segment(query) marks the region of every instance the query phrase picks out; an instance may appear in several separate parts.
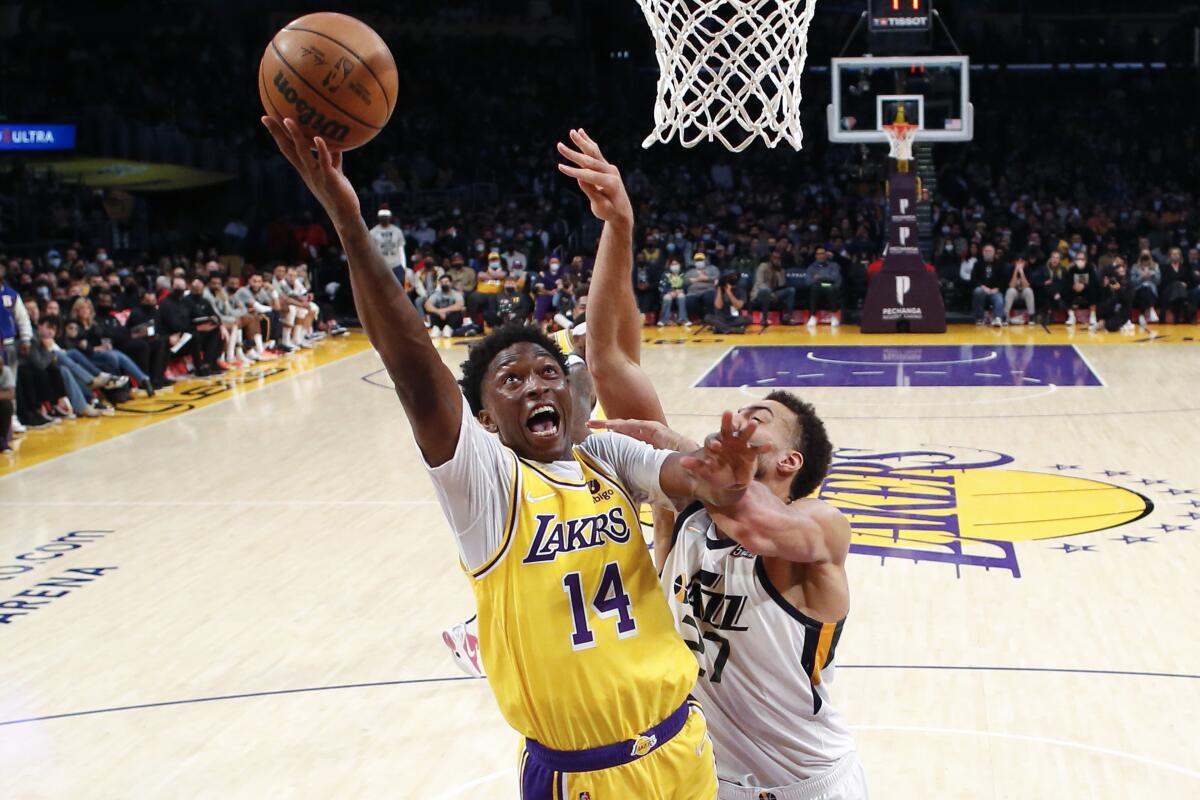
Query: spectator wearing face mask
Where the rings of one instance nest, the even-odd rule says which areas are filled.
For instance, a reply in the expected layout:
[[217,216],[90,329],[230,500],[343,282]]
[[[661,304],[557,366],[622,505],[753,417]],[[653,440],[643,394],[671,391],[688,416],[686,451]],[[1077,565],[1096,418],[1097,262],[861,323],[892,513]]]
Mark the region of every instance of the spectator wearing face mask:
[[431,335],[435,338],[442,336],[449,338],[454,335],[455,330],[463,327],[464,313],[466,309],[465,299],[461,292],[455,289],[451,278],[447,273],[440,278],[436,289],[425,298],[424,308],[431,326]]
[[[160,333],[161,326],[158,322],[158,307],[155,292],[146,290],[141,296],[137,305],[131,308],[124,325],[130,347],[129,354],[151,378],[151,382],[155,389],[162,389],[169,385],[164,375],[164,369],[166,361],[166,346],[164,337]],[[139,354],[144,355],[144,360],[139,360]]]
[[407,269],[406,241],[403,232],[399,226],[393,224],[393,213],[385,207],[378,210],[377,217],[377,224],[369,230],[369,235],[387,265],[396,275],[399,280],[404,281],[404,273]]
[[245,285],[236,289],[233,298],[234,306],[244,308],[249,319],[244,337],[253,343],[253,349],[247,353],[252,360],[273,360],[275,356],[269,352],[264,339],[277,335],[282,325],[274,305],[271,290],[264,282],[262,275],[255,273],[249,276]]
[[685,273],[684,278],[686,289],[686,303],[688,316],[697,316],[702,319],[711,313],[716,293],[716,284],[720,276],[719,269],[714,265],[709,264],[704,253],[700,252],[694,255],[692,268]]
[[[504,273],[502,278],[501,291],[497,294],[492,295],[489,305],[489,310],[484,314],[488,324],[494,328],[515,321],[524,321],[532,311],[532,303],[527,295],[520,291],[515,277]],[[503,266],[498,269],[503,272]]]
[[554,297],[562,278],[561,263],[558,257],[551,256],[548,260],[545,268],[540,271],[533,283],[534,305],[534,310],[533,314],[535,322],[544,327],[554,310]]
[[675,324],[681,324],[687,327],[691,326],[686,305],[686,289],[679,259],[670,256],[667,260],[667,268],[660,279],[659,290],[661,297],[661,305],[659,310],[657,323],[658,327],[663,327],[669,324],[672,305],[676,308]]
[[[809,303],[809,316],[806,327],[812,328],[817,325],[818,310],[824,309],[834,312],[841,311],[841,293],[842,277],[840,265],[829,257],[828,249],[818,245],[815,249],[815,261],[807,268],[807,280],[810,286]],[[832,327],[837,327],[840,323],[836,312],[831,318],[830,323]]]
[[1100,286],[1097,274],[1090,262],[1086,250],[1080,248],[1074,252],[1073,261],[1066,274],[1064,297],[1068,308],[1067,326],[1076,325],[1076,309],[1087,307],[1090,313],[1089,330],[1095,330],[1097,326],[1096,317],[1096,309]]
[[1158,291],[1162,276],[1158,265],[1150,251],[1146,249],[1141,251],[1130,280],[1133,287],[1132,305],[1139,325],[1145,329],[1147,322],[1156,324],[1159,320],[1155,307],[1158,299]]

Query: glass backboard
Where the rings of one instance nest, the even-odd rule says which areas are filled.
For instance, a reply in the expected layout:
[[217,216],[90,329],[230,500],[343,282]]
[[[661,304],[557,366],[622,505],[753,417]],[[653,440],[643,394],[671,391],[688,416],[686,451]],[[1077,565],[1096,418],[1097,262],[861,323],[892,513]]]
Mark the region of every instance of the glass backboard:
[[881,126],[895,121],[898,109],[903,107],[906,122],[919,126],[914,138],[918,141],[969,141],[973,134],[973,115],[969,97],[969,59],[965,56],[937,56],[867,57],[836,58],[831,61],[832,101],[827,111],[829,140],[842,143],[887,143]]

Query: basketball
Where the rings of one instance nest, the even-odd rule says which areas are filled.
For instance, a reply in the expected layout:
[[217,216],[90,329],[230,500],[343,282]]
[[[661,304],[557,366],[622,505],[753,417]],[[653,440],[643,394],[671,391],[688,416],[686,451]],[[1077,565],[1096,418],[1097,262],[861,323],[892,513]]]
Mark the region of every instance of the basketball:
[[389,120],[395,107],[398,80],[395,62],[385,42],[372,28],[355,18],[339,13],[324,12],[305,15],[291,22],[276,34],[266,48],[259,66],[259,93],[266,113],[276,119],[293,118],[307,136],[322,136],[331,150],[350,150],[366,144],[380,132]]

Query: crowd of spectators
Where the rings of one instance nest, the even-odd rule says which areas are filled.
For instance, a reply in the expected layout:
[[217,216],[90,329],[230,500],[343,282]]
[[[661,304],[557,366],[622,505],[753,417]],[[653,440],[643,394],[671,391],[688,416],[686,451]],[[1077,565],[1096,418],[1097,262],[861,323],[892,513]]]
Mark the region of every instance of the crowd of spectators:
[[209,253],[130,266],[112,259],[103,248],[86,257],[78,244],[63,251],[51,250],[37,258],[0,257],[0,453],[10,450],[13,434],[75,418],[113,415],[115,406],[135,393],[148,398],[186,378],[218,376],[236,368],[310,349],[327,336],[347,333],[313,292],[305,264],[279,264],[267,273],[242,268],[234,274]]

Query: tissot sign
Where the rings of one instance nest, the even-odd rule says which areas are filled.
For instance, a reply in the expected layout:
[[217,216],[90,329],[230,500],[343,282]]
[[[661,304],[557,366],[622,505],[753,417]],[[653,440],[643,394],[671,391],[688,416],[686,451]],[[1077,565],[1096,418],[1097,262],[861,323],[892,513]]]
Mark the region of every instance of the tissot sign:
[[74,125],[5,124],[4,124],[0,128],[0,150],[69,150],[75,148],[76,130]]

